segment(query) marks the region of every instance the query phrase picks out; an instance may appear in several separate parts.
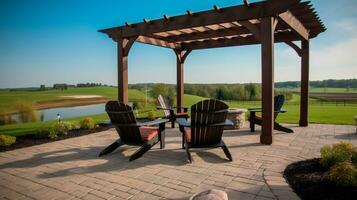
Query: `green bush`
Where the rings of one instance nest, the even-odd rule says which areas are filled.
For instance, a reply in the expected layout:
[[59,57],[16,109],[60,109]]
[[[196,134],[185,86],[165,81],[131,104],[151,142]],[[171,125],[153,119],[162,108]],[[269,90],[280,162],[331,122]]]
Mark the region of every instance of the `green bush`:
[[9,146],[15,143],[16,141],[16,137],[12,136],[4,135],[0,135],[0,146]]
[[351,160],[353,164],[357,167],[357,147],[353,148],[352,152],[352,156]]
[[35,134],[34,137],[36,139],[42,139],[47,138],[49,137],[50,129],[51,128],[43,127],[39,129],[38,129]]
[[54,140],[58,138],[59,135],[66,134],[71,130],[79,128],[74,124],[69,122],[57,122],[49,129],[48,134],[49,138]]
[[34,122],[38,119],[36,119],[35,108],[34,104],[31,102],[23,101],[21,100],[16,102],[16,109],[17,109],[19,113],[20,119],[23,123],[28,122]]
[[148,112],[147,118],[150,120],[154,120],[155,118],[155,111],[152,111],[152,110]]
[[328,175],[329,180],[334,182],[338,185],[345,186],[357,186],[357,170],[351,163],[347,162],[343,162],[335,165],[329,170]]
[[80,124],[80,128],[85,129],[91,129],[95,128],[95,124],[96,125],[94,121],[91,117],[87,117],[85,118],[82,120],[81,120],[79,124]]
[[342,142],[331,146],[326,146],[322,147],[320,151],[321,155],[321,159],[320,161],[321,165],[327,168],[329,168],[336,164],[344,162],[351,162],[352,156],[352,152],[353,147],[352,144]]

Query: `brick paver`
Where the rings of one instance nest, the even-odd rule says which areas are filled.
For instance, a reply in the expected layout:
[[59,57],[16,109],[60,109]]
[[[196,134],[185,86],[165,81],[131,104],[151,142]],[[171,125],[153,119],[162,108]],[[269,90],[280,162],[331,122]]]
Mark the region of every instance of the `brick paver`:
[[181,148],[181,137],[177,129],[166,129],[166,149],[161,150],[158,145],[139,159],[129,163],[128,157],[138,148],[134,147],[124,146],[109,155],[100,158],[96,157],[102,149],[116,139],[117,135],[114,129],[81,137],[0,153],[0,199],[112,199],[187,199],[193,194],[208,189],[214,188],[227,191],[230,199],[255,199],[259,200],[280,199],[299,199],[286,182],[281,173],[289,163],[320,156],[319,149],[323,145],[346,141],[357,145],[357,137],[354,126],[330,125],[311,125],[307,129],[291,125],[290,126],[296,133],[290,134],[276,132],[274,145],[268,146],[259,144],[259,129],[254,133],[250,133],[247,128],[237,131],[225,131],[224,139],[232,154],[234,162],[227,162],[222,149],[193,150],[192,153],[194,161],[191,165],[186,162],[186,154]]

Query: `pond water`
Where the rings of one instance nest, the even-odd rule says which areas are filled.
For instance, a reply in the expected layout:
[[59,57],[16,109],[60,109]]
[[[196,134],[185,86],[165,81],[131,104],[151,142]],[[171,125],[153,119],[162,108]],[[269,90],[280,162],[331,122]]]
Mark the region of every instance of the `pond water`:
[[[37,119],[40,119],[42,114],[43,116],[43,121],[57,120],[57,114],[60,114],[61,118],[61,119],[77,117],[105,113],[105,105],[104,103],[102,104],[98,104],[82,106],[66,107],[52,108],[40,110],[37,110],[36,113]],[[17,114],[13,114],[12,117],[15,120],[19,122],[19,115]]]

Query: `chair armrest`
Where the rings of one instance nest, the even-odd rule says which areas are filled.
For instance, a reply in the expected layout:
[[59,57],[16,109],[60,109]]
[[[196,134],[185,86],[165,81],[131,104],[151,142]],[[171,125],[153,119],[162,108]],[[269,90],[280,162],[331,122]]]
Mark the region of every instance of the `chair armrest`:
[[168,119],[155,119],[157,120],[140,123],[136,123],[140,126],[154,126],[160,124],[165,123],[169,121]]
[[190,121],[189,123],[185,118],[177,118],[176,121],[179,125],[181,127],[190,127],[191,125]]
[[226,119],[225,122],[208,125],[211,126],[233,126],[234,125],[232,121],[228,119]]
[[[262,112],[262,108],[252,108],[247,110],[250,112]],[[284,113],[288,111],[284,109],[282,109],[278,111],[273,111],[276,113]]]
[[288,111],[286,109],[282,109],[279,111],[275,111],[275,113],[286,113]]

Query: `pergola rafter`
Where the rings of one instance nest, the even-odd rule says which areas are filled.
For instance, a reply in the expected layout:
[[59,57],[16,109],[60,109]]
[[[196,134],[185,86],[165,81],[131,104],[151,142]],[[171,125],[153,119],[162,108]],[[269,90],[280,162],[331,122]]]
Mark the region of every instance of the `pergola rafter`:
[[[263,121],[261,143],[272,144],[273,121],[274,69],[274,43],[285,43],[294,49],[301,58],[301,91],[300,126],[308,126],[308,93],[309,71],[309,40],[317,36],[326,29],[310,2],[301,2],[301,0],[269,0],[253,3],[244,0],[242,5],[223,8],[214,5],[211,10],[194,13],[188,10],[187,14],[176,16],[163,15],[163,19],[150,20],[144,18],[142,23],[127,23],[123,26],[100,30],[118,43],[118,86],[119,90],[118,99],[124,103],[128,103],[127,57],[131,46],[134,42],[138,42],[173,49],[177,58],[177,102],[179,106],[183,105],[184,62],[191,50],[225,47],[262,44],[262,93]],[[295,41],[301,41],[301,46],[296,45]]]

